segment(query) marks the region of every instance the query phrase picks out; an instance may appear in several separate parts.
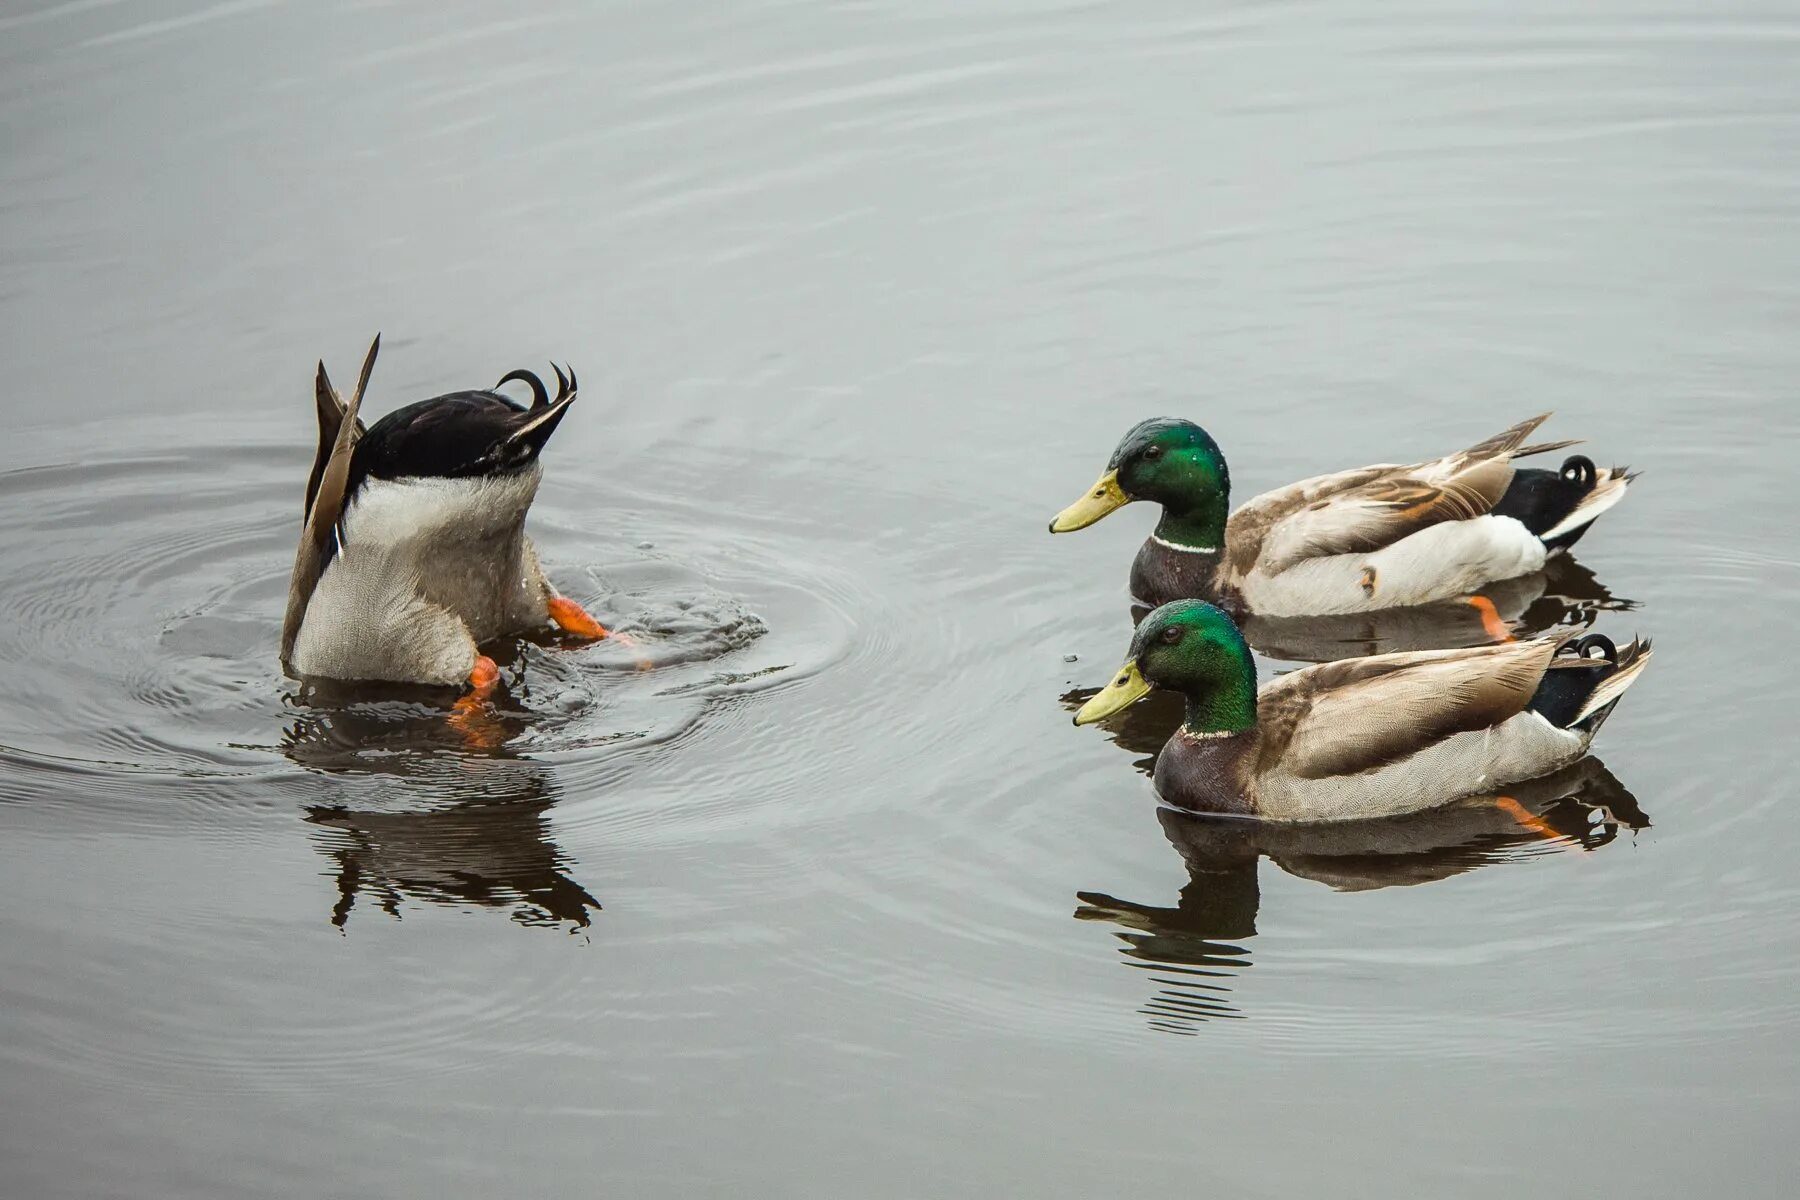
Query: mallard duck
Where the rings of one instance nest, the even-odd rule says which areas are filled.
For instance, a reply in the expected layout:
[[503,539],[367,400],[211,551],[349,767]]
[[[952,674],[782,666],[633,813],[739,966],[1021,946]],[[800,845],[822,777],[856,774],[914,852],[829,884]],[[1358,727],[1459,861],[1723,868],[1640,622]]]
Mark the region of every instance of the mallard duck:
[[1136,629],[1125,666],[1074,716],[1077,725],[1103,720],[1161,686],[1185,695],[1186,718],[1158,756],[1153,781],[1164,801],[1184,809],[1294,822],[1392,816],[1427,809],[1458,798],[1550,773],[1581,758],[1613,707],[1651,659],[1647,640],[1618,649],[1602,635],[1566,635],[1471,648],[1387,654],[1309,666],[1275,678],[1259,690],[1250,650],[1229,615],[1210,603],[1187,599],[1156,608]]
[[535,398],[529,408],[491,390],[457,392],[407,405],[365,428],[358,415],[381,342],[376,336],[348,406],[342,402],[321,361],[315,378],[319,441],[305,496],[303,530],[291,578],[281,644],[281,660],[300,676],[466,686],[483,696],[498,684],[497,665],[477,648],[490,640],[552,625],[582,638],[603,639],[607,631],[577,603],[558,594],[544,574],[522,524],[541,480],[540,451],[577,396],[575,376],[554,368],[561,387],[553,400],[536,374],[517,370],[501,378],[496,388],[516,380],[529,385]]
[[1291,616],[1325,615],[1415,605],[1466,595],[1489,583],[1537,571],[1551,553],[1573,546],[1596,518],[1620,500],[1633,476],[1626,468],[1598,468],[1586,456],[1569,456],[1558,471],[1514,468],[1513,459],[1569,447],[1571,440],[1527,446],[1524,441],[1548,418],[1544,413],[1459,453],[1413,465],[1381,465],[1316,477],[1253,498],[1227,518],[1229,473],[1217,443],[1195,423],[1171,417],[1146,420],[1124,435],[1097,484],[1050,522],[1052,534],[1084,529],[1132,500],[1157,501],[1163,517],[1136,557],[1131,574],[1132,595],[1147,606],[1192,596],[1214,600],[1238,615]]

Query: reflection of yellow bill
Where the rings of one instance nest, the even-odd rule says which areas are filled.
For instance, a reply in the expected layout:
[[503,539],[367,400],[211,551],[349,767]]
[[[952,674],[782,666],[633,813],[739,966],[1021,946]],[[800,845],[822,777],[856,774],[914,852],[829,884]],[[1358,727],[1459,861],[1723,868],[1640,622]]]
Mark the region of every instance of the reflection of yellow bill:
[[1092,724],[1120,712],[1150,692],[1153,686],[1142,676],[1135,660],[1125,664],[1111,683],[1084,704],[1074,717],[1075,725]]
[[1086,528],[1130,501],[1119,486],[1116,469],[1102,475],[1089,493],[1063,510],[1051,523],[1049,527],[1051,533],[1063,533]]

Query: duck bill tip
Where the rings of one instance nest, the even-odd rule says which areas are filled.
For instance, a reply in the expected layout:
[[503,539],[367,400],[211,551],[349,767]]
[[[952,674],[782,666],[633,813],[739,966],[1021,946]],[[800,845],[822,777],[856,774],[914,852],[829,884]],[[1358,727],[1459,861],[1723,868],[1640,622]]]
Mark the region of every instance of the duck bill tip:
[[1077,726],[1094,724],[1118,713],[1129,707],[1151,691],[1153,687],[1143,676],[1135,660],[1126,663],[1116,674],[1112,681],[1078,710],[1073,719]]
[[1053,534],[1068,533],[1088,527],[1131,501],[1118,483],[1116,469],[1102,475],[1085,495],[1061,511],[1049,524],[1049,531]]

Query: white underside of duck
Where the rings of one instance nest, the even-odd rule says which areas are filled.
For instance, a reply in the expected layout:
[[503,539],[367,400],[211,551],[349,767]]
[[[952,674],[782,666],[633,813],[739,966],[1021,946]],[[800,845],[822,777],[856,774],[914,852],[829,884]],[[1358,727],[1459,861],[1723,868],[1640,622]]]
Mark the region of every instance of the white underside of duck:
[[1345,614],[1424,604],[1473,593],[1485,585],[1541,570],[1549,554],[1543,541],[1514,518],[1489,515],[1468,520],[1450,521],[1428,527],[1376,552],[1334,555],[1306,560],[1274,574],[1259,566],[1244,578],[1240,588],[1247,608],[1258,615],[1274,617]]
[[291,664],[300,674],[346,679],[407,681],[459,685],[468,680],[481,643],[544,624],[551,590],[522,526],[542,475],[535,461],[515,473],[474,478],[367,479],[352,498],[339,527],[337,552],[325,569],[309,601],[294,647]]
[[1558,770],[1584,756],[1593,738],[1593,730],[1557,728],[1534,711],[1523,711],[1492,728],[1452,735],[1394,763],[1352,775],[1313,779],[1272,773],[1259,778],[1257,790],[1258,816],[1275,821],[1343,820],[1399,815],[1436,807],[1460,795],[1491,791]]

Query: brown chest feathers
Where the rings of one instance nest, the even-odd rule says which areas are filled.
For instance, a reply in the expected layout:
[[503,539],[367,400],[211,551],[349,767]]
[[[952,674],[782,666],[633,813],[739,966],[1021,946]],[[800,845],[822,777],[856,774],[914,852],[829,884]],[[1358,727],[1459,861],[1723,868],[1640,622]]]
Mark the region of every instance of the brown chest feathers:
[[1215,584],[1220,555],[1218,550],[1191,550],[1175,548],[1152,537],[1144,542],[1134,561],[1130,579],[1131,593],[1134,598],[1151,607],[1182,599],[1205,599],[1233,612],[1233,597],[1220,594]]
[[1195,734],[1184,728],[1178,729],[1156,758],[1154,786],[1165,803],[1194,812],[1256,816],[1252,779],[1258,737],[1254,729],[1224,734]]

